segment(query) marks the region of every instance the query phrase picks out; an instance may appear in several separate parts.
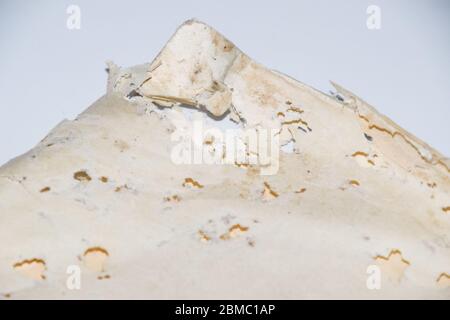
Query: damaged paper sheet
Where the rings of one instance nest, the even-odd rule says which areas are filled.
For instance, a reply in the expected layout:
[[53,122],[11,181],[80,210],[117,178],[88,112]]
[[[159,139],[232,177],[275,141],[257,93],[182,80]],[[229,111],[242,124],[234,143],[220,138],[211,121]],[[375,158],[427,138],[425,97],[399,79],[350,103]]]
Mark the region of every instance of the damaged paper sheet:
[[450,298],[450,162],[443,155],[401,128],[354,94],[333,82],[339,97],[324,94],[283,74],[267,69],[244,54],[232,43],[206,24],[191,19],[182,25],[152,62],[127,68],[108,63],[107,93],[72,121],[64,120],[34,148],[0,168],[0,299],[41,298],[273,299],[340,298],[380,299],[385,298]]

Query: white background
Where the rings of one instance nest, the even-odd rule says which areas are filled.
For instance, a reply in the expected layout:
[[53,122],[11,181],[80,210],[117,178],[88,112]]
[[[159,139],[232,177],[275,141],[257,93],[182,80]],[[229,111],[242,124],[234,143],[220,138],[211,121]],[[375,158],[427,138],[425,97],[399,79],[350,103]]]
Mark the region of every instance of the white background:
[[[376,0],[253,1],[235,0],[217,1],[131,1],[75,1],[0,1],[0,164],[30,149],[64,118],[72,119],[104,93],[106,85],[105,61],[109,59],[124,67],[151,61],[176,29],[185,20],[194,17],[213,26],[254,59],[270,68],[278,70],[325,92],[331,90],[328,80],[334,80],[363,98],[403,127],[445,154],[450,156],[450,42],[450,1],[442,0]],[[381,30],[368,30],[366,26],[366,8],[373,3],[381,8]],[[78,5],[81,10],[81,30],[67,30],[67,7],[72,4]]]

